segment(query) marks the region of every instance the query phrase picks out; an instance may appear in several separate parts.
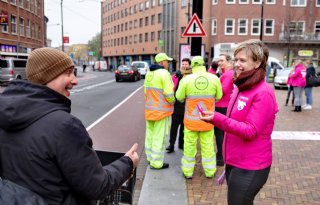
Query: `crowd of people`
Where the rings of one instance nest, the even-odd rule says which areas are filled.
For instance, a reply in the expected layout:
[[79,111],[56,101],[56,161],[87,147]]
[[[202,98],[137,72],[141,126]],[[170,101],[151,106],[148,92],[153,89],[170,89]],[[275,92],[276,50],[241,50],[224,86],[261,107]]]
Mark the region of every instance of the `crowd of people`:
[[[200,56],[182,59],[180,69],[172,75],[169,71],[169,65],[173,59],[164,53],[157,54],[144,80],[146,130],[145,137],[145,149],[146,157],[151,169],[158,170],[169,168],[169,163],[165,162],[165,154],[175,152],[175,143],[178,136],[178,148],[182,150],[181,168],[183,176],[188,180],[193,177],[199,140],[201,151],[201,162],[204,173],[207,178],[215,177],[217,166],[225,167],[225,177],[228,187],[227,199],[229,205],[246,205],[253,204],[254,198],[267,181],[272,163],[272,145],[271,134],[274,127],[278,107],[273,89],[266,81],[269,51],[263,42],[256,40],[248,40],[238,44],[232,56],[222,53],[217,61],[213,61],[210,68],[206,68],[204,59]],[[107,166],[102,166],[93,148],[92,141],[82,122],[70,113],[71,105],[70,90],[79,83],[74,74],[74,65],[70,57],[63,52],[50,48],[38,48],[30,54],[26,67],[28,81],[12,81],[0,96],[0,105],[0,185],[6,180],[25,188],[51,205],[94,204],[115,190],[132,176],[133,171],[138,165],[139,157],[136,151],[138,145],[134,144],[124,156]],[[311,60],[304,61],[296,60],[293,65],[294,69],[290,74],[287,104],[293,90],[295,112],[312,108],[312,86],[307,84],[307,78],[316,74]],[[302,94],[304,89],[306,94],[306,106],[302,105]],[[167,136],[170,136],[167,148]]]

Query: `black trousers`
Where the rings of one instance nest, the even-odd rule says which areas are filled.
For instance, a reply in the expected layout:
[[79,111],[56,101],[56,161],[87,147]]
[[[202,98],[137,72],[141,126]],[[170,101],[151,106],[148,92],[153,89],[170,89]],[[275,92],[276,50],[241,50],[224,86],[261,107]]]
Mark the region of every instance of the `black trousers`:
[[[214,127],[214,132],[217,149],[217,151],[216,156],[217,160],[223,160],[222,151],[222,146],[224,138],[224,131],[216,127]],[[226,115],[227,109],[228,108],[222,108],[216,107],[215,110],[216,111],[222,114]]]
[[228,165],[226,165],[226,178],[228,186],[228,205],[253,205],[254,198],[266,182],[270,171],[270,167],[260,170],[247,170]]
[[174,146],[177,136],[177,132],[180,125],[179,134],[179,140],[178,147],[182,149],[183,149],[184,139],[184,125],[183,123],[184,115],[174,114],[173,113],[172,117],[170,133],[170,137],[169,141],[170,145],[172,145]]

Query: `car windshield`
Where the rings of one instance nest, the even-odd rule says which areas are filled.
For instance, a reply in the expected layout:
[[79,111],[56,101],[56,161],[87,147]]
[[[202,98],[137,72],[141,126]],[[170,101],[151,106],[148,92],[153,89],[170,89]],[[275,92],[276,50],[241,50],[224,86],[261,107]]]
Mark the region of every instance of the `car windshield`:
[[144,63],[135,63],[132,65],[136,68],[144,68],[144,66],[145,68]]
[[286,69],[279,71],[277,75],[280,76],[289,76],[289,74],[291,70],[291,68],[286,68]]
[[128,66],[121,65],[123,66],[119,66],[118,69],[120,71],[129,71],[130,69],[130,67]]

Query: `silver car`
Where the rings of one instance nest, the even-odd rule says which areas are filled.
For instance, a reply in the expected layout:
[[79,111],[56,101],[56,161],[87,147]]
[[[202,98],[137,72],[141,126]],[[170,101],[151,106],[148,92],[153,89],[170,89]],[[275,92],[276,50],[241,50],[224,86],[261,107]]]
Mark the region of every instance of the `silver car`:
[[26,66],[27,60],[25,59],[0,59],[0,84],[7,84],[11,81],[17,79],[26,79]]

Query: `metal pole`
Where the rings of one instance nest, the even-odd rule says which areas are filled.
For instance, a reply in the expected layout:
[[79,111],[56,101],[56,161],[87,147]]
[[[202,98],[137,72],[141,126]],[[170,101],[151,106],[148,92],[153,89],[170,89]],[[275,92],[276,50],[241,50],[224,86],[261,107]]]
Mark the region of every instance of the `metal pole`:
[[263,26],[264,20],[263,20],[264,6],[264,0],[262,0],[261,15],[260,30],[260,39],[262,42],[262,37],[263,39],[262,35],[263,37]]
[[[187,13],[188,11],[187,16],[188,14],[187,19],[188,19],[187,24],[189,23],[190,19],[190,0],[188,0],[188,8],[186,9],[188,9]],[[188,37],[187,40],[187,44],[190,45],[190,37]]]
[[64,53],[64,37],[63,22],[63,0],[61,0],[61,24],[62,38],[62,50]]

